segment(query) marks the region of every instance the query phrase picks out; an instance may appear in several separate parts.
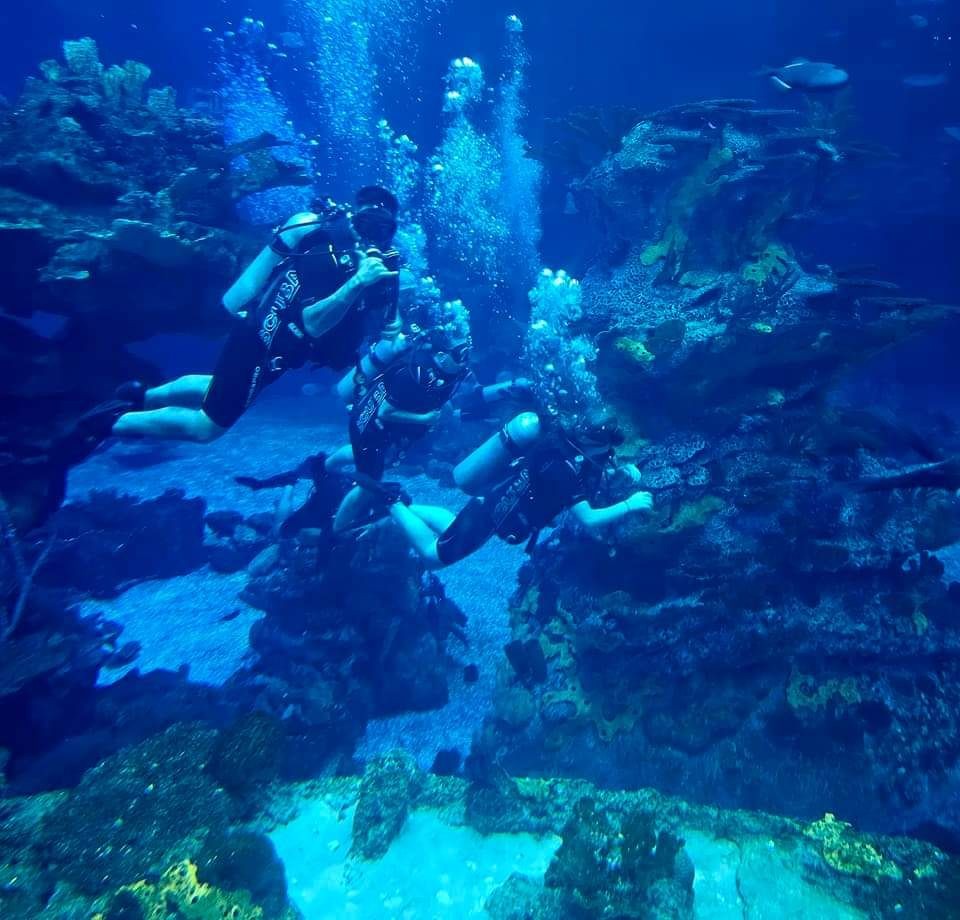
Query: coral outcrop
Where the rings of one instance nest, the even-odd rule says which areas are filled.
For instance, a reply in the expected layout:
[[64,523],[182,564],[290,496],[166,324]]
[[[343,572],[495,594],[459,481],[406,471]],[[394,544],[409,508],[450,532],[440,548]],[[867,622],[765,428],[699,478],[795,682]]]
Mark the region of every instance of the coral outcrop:
[[[132,377],[157,377],[148,364],[127,354],[123,346],[158,334],[177,332],[218,333],[226,328],[227,318],[219,299],[258,243],[236,215],[236,203],[252,192],[278,185],[308,184],[305,174],[270,153],[279,141],[267,134],[231,147],[224,144],[220,122],[209,112],[179,107],[170,88],[148,89],[149,68],[136,62],[104,67],[92,39],[64,42],[62,60],[45,62],[14,103],[0,112],[0,240],[8,257],[2,296],[3,348],[13,365],[0,392],[5,497],[13,504],[31,506],[18,515],[18,527],[33,525],[60,500],[41,461],[52,440],[80,413],[112,395],[117,384]],[[49,335],[29,325],[39,314],[58,320]],[[233,168],[241,156],[246,170]]]
[[[223,328],[217,303],[248,244],[233,207],[246,194],[276,184],[303,184],[306,177],[285,172],[288,166],[264,153],[277,142],[268,135],[232,148],[223,145],[221,127],[209,114],[178,107],[171,88],[144,90],[151,71],[136,61],[104,68],[92,39],[64,43],[64,60],[44,62],[39,77],[29,78],[21,98],[5,113],[0,128],[0,223],[5,241],[21,256],[3,298],[8,312],[23,316],[37,309],[64,316],[81,326],[94,326],[114,346],[161,332]],[[262,153],[273,166],[242,175],[229,168],[240,153],[253,162]]]
[[306,528],[294,539],[282,541],[267,570],[250,578],[244,597],[268,615],[250,630],[255,662],[235,680],[254,693],[261,708],[283,720],[288,733],[298,738],[298,771],[308,771],[334,754],[349,753],[370,718],[442,706],[448,699],[446,641],[461,630],[463,613],[445,596],[442,585],[413,559],[401,535],[392,528],[375,528],[355,541],[333,541],[328,531]]
[[[503,673],[500,700],[533,694],[532,705],[495,712],[476,746],[477,762],[500,763],[513,774],[532,770],[645,783],[711,802],[776,809],[813,817],[844,803],[844,818],[887,830],[921,827],[935,839],[960,827],[951,792],[960,746],[954,663],[958,594],[934,554],[960,537],[947,480],[882,480],[887,471],[909,469],[960,453],[959,435],[921,417],[915,430],[853,399],[847,379],[876,354],[955,317],[956,308],[890,294],[891,282],[806,262],[791,245],[787,218],[819,211],[825,190],[847,167],[842,137],[802,115],[730,100],[683,106],[642,118],[611,153],[574,186],[579,206],[594,217],[602,250],[579,284],[562,274],[546,273],[532,298],[552,321],[534,320],[527,339],[539,392],[547,404],[576,418],[604,403],[614,409],[628,437],[620,456],[637,467],[637,485],[654,494],[655,509],[646,521],[632,519],[613,532],[593,538],[571,526],[541,545],[524,573],[514,605],[513,647],[541,645],[548,675],[534,684],[516,665]],[[608,482],[602,503],[625,495]]]
[[0,899],[5,915],[15,918],[76,916],[152,920],[170,915],[197,920],[233,918],[245,920],[292,920],[298,915],[288,904],[283,870],[268,839],[240,826],[241,803],[219,785],[212,769],[224,758],[220,749],[232,742],[199,725],[181,724],[102,761],[71,791],[0,802],[0,869],[5,887]]
[[361,783],[353,825],[353,852],[364,859],[377,859],[385,855],[393,839],[399,834],[425,780],[410,756],[400,750],[370,763],[366,769]]
[[693,917],[693,865],[682,851],[683,842],[668,832],[656,830],[654,816],[638,808],[628,808],[621,812],[599,807],[595,799],[585,798],[578,802],[562,834],[563,842],[547,872],[545,882],[548,887],[559,890],[571,916],[611,916],[619,918]]

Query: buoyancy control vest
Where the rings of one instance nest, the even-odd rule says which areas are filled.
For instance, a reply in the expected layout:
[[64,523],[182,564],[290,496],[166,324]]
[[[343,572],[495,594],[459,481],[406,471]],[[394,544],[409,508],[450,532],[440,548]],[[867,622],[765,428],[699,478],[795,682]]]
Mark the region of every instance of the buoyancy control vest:
[[516,545],[536,537],[540,530],[553,523],[560,514],[579,502],[591,498],[599,484],[603,470],[596,468],[567,441],[560,437],[551,436],[528,455],[516,461],[509,478],[494,487],[486,498],[491,507],[496,533],[507,542]]
[[332,295],[356,273],[360,258],[355,239],[344,216],[335,215],[306,236],[296,251],[286,256],[274,272],[252,315],[258,336],[275,360],[282,360],[284,369],[300,367],[308,361],[340,371],[354,363],[358,349],[366,337],[377,334],[384,324],[396,316],[399,289],[394,279],[383,282],[365,294],[334,327],[315,340],[305,332],[303,321],[303,309]]

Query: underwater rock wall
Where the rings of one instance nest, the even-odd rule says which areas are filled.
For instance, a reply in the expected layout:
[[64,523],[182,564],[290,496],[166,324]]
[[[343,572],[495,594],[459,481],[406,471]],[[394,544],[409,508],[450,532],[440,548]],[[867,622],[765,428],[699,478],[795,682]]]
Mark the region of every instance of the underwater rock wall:
[[[29,78],[21,98],[5,112],[0,127],[0,222],[6,243],[20,257],[13,261],[16,271],[3,296],[6,311],[25,317],[38,310],[62,316],[78,326],[95,326],[99,339],[115,346],[165,332],[221,330],[225,321],[216,305],[250,244],[235,212],[236,202],[251,192],[275,185],[294,185],[307,181],[299,169],[272,157],[269,151],[278,142],[267,135],[244,143],[240,148],[225,147],[219,122],[194,110],[180,109],[170,88],[146,89],[150,68],[135,62],[104,67],[90,38],[64,44],[64,60],[44,63],[41,77]],[[251,162],[249,172],[237,175],[228,166],[241,153]]]
[[[465,615],[446,595],[442,584],[408,553],[402,537],[391,529],[377,529],[352,541],[333,541],[329,521],[348,484],[329,478],[326,512],[317,512],[311,526],[279,538],[276,513],[207,512],[204,501],[172,491],[147,502],[100,491],[61,510],[56,530],[46,540],[21,545],[11,530],[0,563],[4,584],[24,578],[23,598],[0,616],[0,748],[7,776],[20,792],[57,788],[75,783],[83,771],[105,756],[182,720],[197,720],[217,728],[254,709],[273,725],[277,772],[300,777],[321,774],[350,761],[370,719],[440,708],[449,700],[448,677],[460,667],[446,651],[451,636],[463,643]],[[141,645],[125,636],[122,626],[96,611],[95,600],[115,597],[136,583],[199,572],[244,574],[248,580],[242,598],[267,614],[250,631],[247,661],[223,687],[200,684],[187,667],[174,671],[138,670]],[[76,604],[83,599],[94,614],[82,617]],[[122,678],[103,681],[109,672],[123,668]]]
[[223,724],[250,704],[242,693],[218,694],[214,688],[190,682],[187,673],[157,672],[145,676],[135,670],[109,686],[100,685],[104,674],[137,665],[141,645],[124,634],[122,625],[97,610],[84,617],[79,604],[114,597],[138,582],[176,577],[197,570],[223,556],[223,544],[215,540],[203,499],[186,499],[182,492],[168,492],[154,500],[142,501],[110,492],[93,492],[87,500],[67,505],[58,517],[56,528],[33,539],[21,538],[6,525],[0,571],[4,589],[14,591],[0,619],[0,747],[9,780],[20,789],[34,790],[61,787],[75,782],[83,771],[106,755],[187,717]]
[[[811,127],[797,112],[762,110],[748,102],[724,101],[679,107],[642,120],[575,189],[580,207],[593,213],[604,246],[579,286],[563,273],[545,273],[533,294],[534,318],[526,343],[541,397],[563,417],[574,421],[603,404],[614,410],[628,437],[620,457],[637,465],[637,485],[654,493],[655,511],[645,523],[631,522],[596,540],[568,525],[537,549],[513,604],[514,641],[497,711],[475,749],[479,762],[496,761],[512,772],[562,772],[613,785],[651,785],[705,801],[809,815],[832,808],[869,827],[956,835],[960,822],[952,797],[960,752],[955,663],[960,587],[947,584],[934,553],[960,538],[949,478],[922,477],[898,491],[882,477],[957,455],[957,431],[926,436],[876,412],[842,404],[835,395],[837,381],[877,353],[956,316],[956,309],[904,296],[885,280],[806,264],[785,239],[785,218],[817,204],[847,155],[831,129]],[[624,497],[611,487],[607,501]]]
[[250,630],[255,661],[232,680],[235,686],[253,694],[257,707],[281,720],[288,735],[296,740],[297,754],[289,769],[297,776],[308,776],[351,754],[371,718],[441,708],[448,700],[447,678],[452,665],[444,647],[450,635],[462,635],[463,614],[445,595],[442,585],[411,557],[401,536],[391,529],[375,529],[355,542],[334,541],[322,530],[303,529],[295,540],[285,540],[255,561],[244,599],[268,615]]
[[[185,723],[105,761],[70,792],[0,800],[0,867],[5,915],[13,920],[73,916],[120,918],[153,916],[163,909],[182,917],[262,920],[348,916],[358,907],[361,916],[487,916],[498,920],[583,918],[609,915],[628,919],[815,916],[851,920],[944,920],[954,914],[960,876],[956,858],[916,841],[861,834],[830,813],[804,823],[759,813],[700,807],[648,790],[609,793],[587,782],[500,777],[495,786],[477,789],[460,779],[424,775],[399,751],[370,764],[362,777],[327,778],[301,785],[263,784],[273,740],[262,720],[252,719],[220,733]],[[236,775],[250,778],[244,787],[234,785]]]
[[42,465],[45,450],[74,419],[92,406],[112,396],[116,385],[130,379],[156,380],[160,373],[125,350],[127,345],[163,333],[215,334],[226,330],[228,317],[219,305],[222,294],[261,241],[239,220],[237,204],[251,194],[277,186],[304,186],[310,182],[299,166],[274,154],[281,141],[267,133],[227,147],[222,124],[211,111],[179,107],[171,88],[149,88],[150,68],[136,62],[105,66],[92,39],[64,42],[62,60],[45,61],[14,104],[0,109],[0,238],[8,255],[4,289],[0,296],[3,356],[9,370],[0,389],[2,458],[23,461],[5,469],[3,488],[19,526],[37,523],[39,506],[58,503]]

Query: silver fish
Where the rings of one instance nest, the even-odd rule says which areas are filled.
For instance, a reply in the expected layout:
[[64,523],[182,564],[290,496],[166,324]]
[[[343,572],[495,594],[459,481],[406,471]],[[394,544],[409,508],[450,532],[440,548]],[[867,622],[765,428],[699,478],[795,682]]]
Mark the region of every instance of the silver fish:
[[851,77],[846,71],[833,64],[824,62],[813,62],[803,59],[798,59],[784,67],[767,69],[763,73],[770,77],[775,87],[783,91],[818,92],[835,91],[847,85]]

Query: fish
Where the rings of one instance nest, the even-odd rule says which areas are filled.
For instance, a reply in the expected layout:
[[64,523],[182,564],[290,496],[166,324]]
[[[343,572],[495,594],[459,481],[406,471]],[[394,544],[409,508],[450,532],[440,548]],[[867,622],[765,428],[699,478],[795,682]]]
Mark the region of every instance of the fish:
[[232,611],[225,614],[219,617],[219,622],[228,622],[233,620],[239,617],[242,611],[238,608]]
[[945,73],[937,74],[914,74],[903,78],[902,83],[906,86],[912,88],[932,88],[942,86],[948,83],[950,77]]
[[141,643],[134,641],[130,641],[114,651],[112,653],[103,664],[105,669],[113,670],[125,667],[134,662],[139,655],[142,649]]
[[909,17],[910,24],[917,30],[922,30],[928,27],[929,21],[925,16],[918,14],[914,14]]
[[957,141],[960,141],[960,126],[945,126],[943,130],[949,137]]
[[954,492],[960,489],[960,458],[953,458],[939,463],[924,465],[899,474],[867,478],[858,483],[859,490],[864,492],[889,491],[896,489],[909,489],[922,488]]
[[800,58],[781,68],[768,68],[762,71],[760,75],[769,76],[774,86],[782,91],[819,92],[835,91],[847,85],[850,79],[849,73],[833,64],[824,62],[814,62]]

